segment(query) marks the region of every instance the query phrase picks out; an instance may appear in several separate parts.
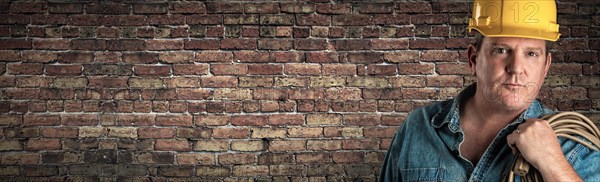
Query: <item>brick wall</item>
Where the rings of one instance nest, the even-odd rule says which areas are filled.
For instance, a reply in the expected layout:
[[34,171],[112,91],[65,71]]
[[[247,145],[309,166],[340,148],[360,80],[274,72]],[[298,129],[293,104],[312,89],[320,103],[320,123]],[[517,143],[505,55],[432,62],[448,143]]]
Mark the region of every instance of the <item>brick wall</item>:
[[[59,1],[37,1],[0,2],[0,181],[23,180],[122,181],[173,180],[200,179],[204,181],[371,181],[375,179],[392,136],[409,111],[417,107],[454,96],[463,87],[473,82],[465,57],[465,49],[472,40],[466,30],[471,1],[436,2],[379,0],[368,3],[329,0],[204,2],[188,1]],[[576,110],[599,122],[600,118],[600,8],[586,0],[566,0],[558,2],[561,39],[554,51],[554,62],[540,97],[546,105],[559,110]]]

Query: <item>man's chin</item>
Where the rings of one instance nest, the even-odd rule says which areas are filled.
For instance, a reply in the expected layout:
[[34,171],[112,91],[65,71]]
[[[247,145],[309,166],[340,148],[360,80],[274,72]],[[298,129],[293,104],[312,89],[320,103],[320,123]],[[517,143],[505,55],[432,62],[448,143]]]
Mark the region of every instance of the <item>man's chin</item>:
[[497,109],[500,109],[508,111],[515,111],[522,110],[526,108],[531,104],[532,100],[524,99],[507,98],[506,97],[501,99],[499,105],[497,106],[502,107]]

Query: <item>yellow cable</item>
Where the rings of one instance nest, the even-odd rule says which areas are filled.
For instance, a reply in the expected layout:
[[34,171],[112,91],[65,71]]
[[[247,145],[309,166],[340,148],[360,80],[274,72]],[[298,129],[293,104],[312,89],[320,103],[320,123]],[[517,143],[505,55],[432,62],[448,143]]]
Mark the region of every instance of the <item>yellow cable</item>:
[[[564,137],[580,143],[589,148],[596,151],[600,148],[600,132],[593,122],[588,118],[581,114],[574,112],[563,112],[558,114],[543,116],[541,119],[547,120],[554,131],[557,137]],[[527,182],[531,181],[534,182],[538,182],[543,181],[540,173],[534,168],[530,168],[530,164],[519,154],[517,154],[510,168],[509,173],[505,176],[503,181],[510,182],[514,182],[515,175],[521,176],[522,181]],[[584,138],[591,143],[591,144],[575,136],[573,135],[577,135]]]

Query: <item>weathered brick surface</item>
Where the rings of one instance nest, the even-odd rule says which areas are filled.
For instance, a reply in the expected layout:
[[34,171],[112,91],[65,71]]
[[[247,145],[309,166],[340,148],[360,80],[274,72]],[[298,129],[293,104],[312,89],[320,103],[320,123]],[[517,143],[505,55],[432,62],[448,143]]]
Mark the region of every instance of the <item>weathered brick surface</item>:
[[[475,82],[466,58],[466,50],[474,39],[466,29],[471,8],[467,2],[391,1],[332,1],[326,0],[278,1],[33,1],[0,1],[0,142],[0,181],[315,181],[374,181],[394,133],[412,109],[434,102],[453,97],[465,86]],[[598,124],[600,105],[600,49],[599,12],[584,1],[558,2],[561,38],[553,47],[553,63],[539,97],[551,109],[583,112]]]

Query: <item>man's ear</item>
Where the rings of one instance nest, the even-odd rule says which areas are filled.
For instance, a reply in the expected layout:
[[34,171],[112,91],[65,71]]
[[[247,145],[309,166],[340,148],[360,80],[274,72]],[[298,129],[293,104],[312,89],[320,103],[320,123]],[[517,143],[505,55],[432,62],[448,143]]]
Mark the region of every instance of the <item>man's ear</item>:
[[548,72],[551,65],[552,59],[551,53],[549,51],[547,54],[545,68],[544,74],[544,78],[546,77]]
[[476,75],[476,64],[477,52],[476,48],[472,45],[469,45],[468,50],[468,58],[469,66],[473,75]]

